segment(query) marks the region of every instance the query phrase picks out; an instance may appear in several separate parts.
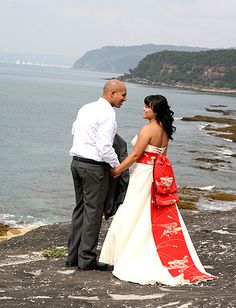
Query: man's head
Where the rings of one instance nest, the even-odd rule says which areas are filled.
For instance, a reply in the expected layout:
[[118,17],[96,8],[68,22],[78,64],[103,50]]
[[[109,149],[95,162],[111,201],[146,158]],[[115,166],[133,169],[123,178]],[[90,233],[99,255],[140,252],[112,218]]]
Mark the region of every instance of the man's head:
[[123,102],[127,100],[126,99],[127,91],[125,86],[124,83],[116,79],[113,79],[106,82],[103,89],[103,93],[102,97],[108,101],[111,105],[113,107],[120,108]]

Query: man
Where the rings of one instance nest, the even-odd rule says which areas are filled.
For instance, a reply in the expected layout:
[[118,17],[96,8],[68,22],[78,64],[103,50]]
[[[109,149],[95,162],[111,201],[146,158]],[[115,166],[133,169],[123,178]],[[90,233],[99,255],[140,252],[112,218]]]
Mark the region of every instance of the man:
[[127,90],[124,84],[118,80],[114,79],[106,82],[103,89],[103,95],[97,101],[84,105],[79,111],[72,128],[73,144],[69,154],[74,157],[71,164],[71,169],[74,185],[76,204],[72,216],[71,229],[68,244],[68,255],[66,265],[68,267],[78,266],[78,270],[107,270],[107,265],[97,262],[97,254],[96,252],[106,197],[109,189],[109,171],[108,166],[114,168],[119,165],[119,161],[114,149],[113,144],[117,126],[115,112],[112,107],[119,108],[126,99]]

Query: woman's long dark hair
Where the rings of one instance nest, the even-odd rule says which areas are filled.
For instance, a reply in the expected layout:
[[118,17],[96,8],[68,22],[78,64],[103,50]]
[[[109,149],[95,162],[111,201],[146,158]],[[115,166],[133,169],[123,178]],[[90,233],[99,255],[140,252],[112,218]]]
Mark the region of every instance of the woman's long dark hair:
[[155,116],[156,120],[161,122],[163,127],[169,138],[169,139],[173,139],[172,135],[175,131],[176,129],[177,128],[172,125],[174,121],[173,114],[174,116],[174,112],[171,110],[167,100],[164,96],[160,95],[148,95],[144,100],[145,105],[151,108],[156,115]]

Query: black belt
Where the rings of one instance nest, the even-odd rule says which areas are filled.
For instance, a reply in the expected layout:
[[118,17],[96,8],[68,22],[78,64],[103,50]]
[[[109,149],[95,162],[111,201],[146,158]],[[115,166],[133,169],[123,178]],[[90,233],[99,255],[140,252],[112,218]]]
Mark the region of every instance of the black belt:
[[88,163],[98,165],[106,165],[106,164],[105,162],[101,162],[86,158],[75,156],[73,156],[73,160],[80,161],[86,163]]

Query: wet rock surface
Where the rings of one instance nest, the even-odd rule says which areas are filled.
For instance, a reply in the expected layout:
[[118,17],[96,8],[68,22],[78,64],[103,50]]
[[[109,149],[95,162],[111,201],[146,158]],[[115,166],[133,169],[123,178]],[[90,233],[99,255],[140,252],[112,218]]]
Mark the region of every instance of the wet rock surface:
[[229,206],[233,208],[234,206],[235,208],[236,200],[236,195],[235,193],[222,191],[212,188],[210,190],[203,190],[200,188],[196,188],[184,186],[180,187],[178,187],[178,194],[179,198],[178,207],[184,209],[198,210],[202,208],[199,205],[199,204],[201,200],[205,200],[207,202],[211,202],[212,204],[215,202],[221,202],[221,208],[225,207],[229,210]]
[[[55,259],[43,258],[42,251],[53,245],[60,247],[66,247],[69,228],[69,223],[59,223],[38,228],[33,230],[22,236],[9,239],[0,243],[0,307],[7,307],[118,307],[179,307],[183,308],[192,307],[236,307],[235,285],[236,269],[236,262],[235,253],[236,241],[235,210],[225,212],[221,211],[194,211],[180,210],[186,224],[195,247],[202,262],[208,272],[219,277],[218,279],[189,286],[172,287],[160,285],[147,285],[143,286],[118,280],[109,272],[87,271],[79,271],[75,268],[65,268],[66,257]],[[98,249],[100,249],[110,222],[104,221],[102,226]]]
[[231,142],[236,142],[236,121],[235,119],[227,118],[213,117],[200,115],[196,115],[192,117],[184,117],[183,116],[182,121],[196,121],[201,122],[214,123],[222,125],[226,125],[227,126],[219,127],[215,127],[209,124],[210,125],[205,126],[204,130],[209,134],[218,137],[224,138],[233,141]]

